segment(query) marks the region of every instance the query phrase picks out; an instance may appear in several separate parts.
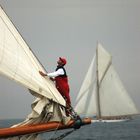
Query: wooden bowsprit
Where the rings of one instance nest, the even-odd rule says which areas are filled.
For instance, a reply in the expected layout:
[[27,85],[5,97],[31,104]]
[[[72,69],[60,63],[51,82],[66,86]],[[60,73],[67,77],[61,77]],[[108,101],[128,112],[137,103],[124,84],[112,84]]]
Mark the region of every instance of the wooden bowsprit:
[[27,125],[11,128],[1,128],[0,131],[0,138],[5,138],[17,136],[31,134],[35,133],[46,132],[55,131],[57,127],[57,130],[59,130],[73,128],[77,127],[79,125],[81,126],[91,124],[91,119],[89,118],[85,118],[83,119],[81,120],[83,121],[79,121],[71,120],[69,121],[68,124],[65,125],[59,122],[51,122],[39,124]]

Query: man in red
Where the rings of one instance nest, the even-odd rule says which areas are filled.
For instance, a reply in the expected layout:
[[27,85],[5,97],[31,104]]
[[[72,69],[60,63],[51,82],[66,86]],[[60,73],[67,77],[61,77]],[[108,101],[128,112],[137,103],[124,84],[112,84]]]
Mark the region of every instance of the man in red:
[[70,97],[69,92],[69,88],[68,79],[66,71],[64,67],[64,64],[65,66],[67,62],[65,58],[59,57],[58,61],[57,62],[57,67],[55,71],[56,72],[48,73],[46,74],[40,71],[38,72],[43,76],[49,76],[50,78],[54,78],[55,83],[56,87],[65,100],[66,100],[67,106],[71,105]]

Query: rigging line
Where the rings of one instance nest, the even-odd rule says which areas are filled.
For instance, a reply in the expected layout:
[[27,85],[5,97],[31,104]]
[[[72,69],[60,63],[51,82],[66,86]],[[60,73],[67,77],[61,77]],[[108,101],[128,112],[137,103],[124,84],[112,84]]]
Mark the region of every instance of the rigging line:
[[[57,132],[59,126],[62,120],[62,118],[58,125],[53,134],[49,140],[60,140],[67,136],[76,130],[80,128],[80,126],[79,125],[75,125],[74,129],[68,132],[64,133],[58,137],[57,138],[53,138],[54,136]],[[79,119],[81,122],[81,120],[80,116],[76,113],[71,105],[69,105],[71,110],[70,113],[72,110],[72,114],[71,115],[75,121]],[[67,109],[67,108],[66,107],[66,109]]]
[[[76,113],[78,112],[75,112],[74,108],[70,105],[69,104],[70,107],[68,111],[70,112],[68,113],[72,113],[70,115],[72,116],[75,121],[79,119],[81,120],[80,116]],[[66,109],[67,109],[67,108],[66,107]]]
[[[62,119],[61,120],[56,128],[55,130],[54,128],[54,133],[51,135],[49,140],[55,140],[55,138],[53,138],[55,135],[61,123]],[[38,135],[44,133],[46,133],[46,131],[42,131],[37,133],[36,132],[31,134],[32,135]],[[56,140],[57,140],[57,139],[56,138]]]
[[62,120],[62,117],[61,120],[58,125],[54,131],[54,133],[50,136],[50,140],[51,140],[55,139],[53,137],[55,136],[58,129]]
[[52,138],[48,140],[61,140],[72,133],[73,132],[77,130],[75,129],[72,130],[62,134],[58,137],[56,138]]
[[63,117],[61,117],[61,120],[60,120],[58,125],[54,131],[54,133],[52,133],[51,137],[50,135],[50,140],[52,139],[53,140],[54,135],[55,136],[58,129],[60,125],[63,120]]

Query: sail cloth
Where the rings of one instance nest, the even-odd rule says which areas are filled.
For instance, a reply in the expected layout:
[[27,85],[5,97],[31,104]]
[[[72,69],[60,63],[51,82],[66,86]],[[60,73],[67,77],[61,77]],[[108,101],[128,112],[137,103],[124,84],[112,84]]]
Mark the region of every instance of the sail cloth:
[[45,72],[45,71],[32,52],[26,43],[13,25],[12,23],[2,9],[1,7],[0,9],[0,73],[1,73],[16,81],[20,83],[26,87],[38,93],[36,96],[42,96],[52,100],[64,106],[65,106],[65,102],[61,95],[58,92],[50,80],[46,78],[41,77],[38,71],[41,70]]
[[39,70],[43,71],[45,74],[45,70],[42,66],[29,47],[17,30],[6,14],[0,6],[0,74],[2,74],[6,76],[12,80],[17,82],[29,89],[29,90],[36,98],[36,99],[32,105],[32,111],[31,113],[23,123],[19,124],[20,125],[28,124],[31,123],[35,123],[51,121],[62,121],[62,120],[66,123],[70,118],[66,117],[65,112],[65,110],[59,105],[65,106],[65,101],[61,95],[56,89],[54,84],[48,77],[44,78],[39,74]]
[[98,46],[96,50],[97,52],[97,56],[96,54],[97,58],[96,56],[97,61],[96,59],[97,66],[96,64],[98,72],[98,76],[99,84],[101,83],[102,79],[103,79],[105,74],[106,74],[106,72],[108,69],[111,63],[111,55],[104,49],[100,43],[98,43]]
[[100,86],[100,98],[101,116],[123,116],[127,115],[138,114],[138,111],[135,106],[133,102],[123,85],[120,79],[113,66],[111,65],[108,70]]
[[83,82],[79,92],[76,99],[76,102],[74,110],[79,114],[81,114],[85,116],[91,116],[96,115],[97,110],[96,101],[96,93],[95,95],[96,91],[96,56],[94,56],[91,62],[90,66]]
[[[95,64],[93,66],[93,60],[89,68],[86,76],[77,97],[76,102],[75,110],[81,114],[88,116],[88,115],[97,116],[98,118],[98,109],[100,109],[100,113],[101,117],[122,116],[130,115],[139,114],[139,112],[136,107],[126,90],[123,85],[118,75],[113,66],[112,62],[112,58],[110,54],[104,49],[100,43],[98,43],[96,52],[96,56],[95,61],[93,58]],[[97,86],[97,79],[99,83],[99,86]],[[98,94],[98,98],[100,99],[97,99],[97,93]]]

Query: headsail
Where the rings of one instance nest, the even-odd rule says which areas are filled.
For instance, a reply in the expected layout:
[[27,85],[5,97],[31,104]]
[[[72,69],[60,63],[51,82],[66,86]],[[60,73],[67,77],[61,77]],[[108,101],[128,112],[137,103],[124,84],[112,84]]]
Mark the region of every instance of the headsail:
[[12,80],[17,82],[29,89],[32,94],[36,97],[37,97],[33,104],[32,105],[32,111],[25,121],[21,123],[14,126],[12,127],[20,126],[28,124],[45,123],[53,121],[63,122],[64,124],[68,122],[70,119],[70,117],[67,117],[65,113],[65,109],[61,106],[65,106],[65,101],[61,95],[55,87],[54,83],[47,77],[46,78],[42,77],[39,73],[40,70],[44,72],[45,72],[45,70],[40,63],[26,43],[13,24],[5,13],[1,7],[0,8],[0,74],[2,74],[6,76]]
[[15,27],[14,27],[12,23],[7,16],[4,11],[0,7],[0,73],[5,75],[9,77],[11,79],[16,81],[35,92],[37,97],[41,97],[39,96],[45,97],[54,101],[64,106],[65,106],[65,102],[61,95],[58,92],[52,83],[48,78],[45,79],[40,76],[38,72],[40,70],[45,71],[32,52]]
[[[96,115],[101,118],[110,117],[115,116],[113,117],[121,116],[125,116],[130,115],[139,114],[139,112],[136,107],[132,100],[128,94],[121,81],[112,64],[112,59],[110,54],[103,48],[101,44],[98,44],[96,54],[96,60],[93,68],[93,62],[91,63],[84,81],[82,85],[79,93],[77,97],[78,102],[75,107],[76,111],[83,114],[89,113],[87,114],[95,116]],[[82,106],[89,103],[89,104],[92,103],[92,105],[87,106],[86,109]],[[90,93],[91,90],[89,89],[95,89],[91,92]],[[90,112],[87,112],[87,107],[89,111],[90,109]],[[99,109],[100,111],[100,116],[98,116],[99,114]],[[94,83],[95,78],[96,76],[96,80]],[[78,97],[82,97],[81,99]],[[81,109],[82,107],[82,111],[81,113]]]

